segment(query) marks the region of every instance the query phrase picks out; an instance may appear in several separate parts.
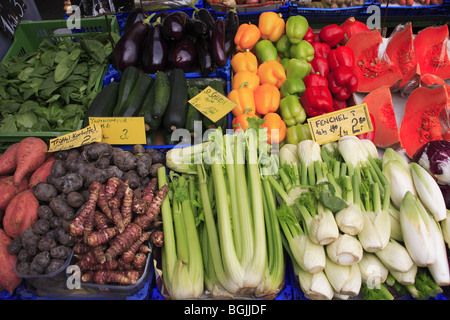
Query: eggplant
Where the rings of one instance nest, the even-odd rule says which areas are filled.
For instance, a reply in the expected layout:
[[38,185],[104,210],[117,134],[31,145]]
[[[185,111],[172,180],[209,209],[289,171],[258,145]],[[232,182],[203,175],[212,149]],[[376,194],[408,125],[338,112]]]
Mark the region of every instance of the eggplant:
[[205,77],[211,73],[213,71],[214,67],[214,61],[211,52],[211,48],[209,40],[204,38],[199,38],[196,42],[197,57],[197,61],[200,68],[201,75]]
[[144,20],[148,15],[141,7],[139,7],[130,12],[126,20],[123,31],[125,32],[133,25],[137,22]]
[[227,56],[231,56],[234,52],[235,48],[235,44],[234,40],[237,30],[239,26],[239,17],[235,8],[228,11],[225,20],[225,51],[227,55]]
[[144,20],[137,22],[130,27],[122,36],[114,48],[113,55],[113,62],[116,69],[120,71],[124,71],[128,66],[133,66],[138,67],[140,63],[141,59],[141,53],[144,41],[148,32],[150,28],[149,19],[150,21],[151,16]]
[[146,37],[145,41],[144,48],[141,59],[142,59],[142,66],[145,72],[153,74],[159,71],[163,71],[167,67],[168,55],[168,45],[167,41],[162,34],[162,28],[163,30],[162,23],[156,22],[151,25]]
[[190,38],[186,37],[174,43],[173,43],[170,49],[169,56],[169,63],[172,68],[178,68],[184,71],[184,72],[188,72],[193,69],[196,65],[196,59],[197,53],[195,45],[193,41]]
[[205,38],[209,36],[209,31],[208,27],[205,22],[202,21],[193,17],[187,20],[186,30],[187,34],[195,38],[195,39],[200,38],[200,37]]
[[209,37],[209,39],[212,39],[213,32],[215,23],[215,21],[209,10],[208,10],[205,8],[201,8],[196,10],[196,13],[199,20],[204,22],[206,25],[208,29]]
[[162,21],[163,29],[163,33],[166,38],[173,41],[177,41],[181,40],[185,37],[186,29],[186,25],[189,18],[186,12],[180,11],[175,11],[170,13],[165,17],[164,17]]
[[221,19],[217,19],[215,22],[212,38],[212,56],[214,61],[216,65],[220,68],[225,66],[227,62],[227,56],[225,50],[225,21]]

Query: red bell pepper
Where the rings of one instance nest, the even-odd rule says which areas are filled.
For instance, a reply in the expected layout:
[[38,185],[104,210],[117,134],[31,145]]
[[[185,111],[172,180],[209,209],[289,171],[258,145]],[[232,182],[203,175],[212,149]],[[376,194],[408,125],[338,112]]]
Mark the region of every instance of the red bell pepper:
[[375,121],[374,116],[370,113],[369,113],[373,129],[372,131],[362,134],[356,136],[360,139],[368,139],[373,142],[374,142],[375,134]]
[[347,102],[344,100],[339,100],[334,97],[333,98],[333,107],[334,111],[336,111],[347,108]]
[[314,53],[315,57],[322,57],[326,59],[327,59],[329,52],[330,54],[331,48],[327,43],[317,42],[312,42],[312,45],[314,49]]
[[336,99],[341,100],[347,100],[356,91],[358,83],[358,79],[354,73],[352,68],[345,66],[339,66],[333,71],[328,74],[327,78],[328,82],[328,86],[331,92]]
[[310,43],[313,43],[314,39],[314,33],[311,27],[309,25],[308,30],[303,38],[303,40],[304,40]]
[[306,112],[309,117],[313,117],[328,113],[334,111],[333,108],[332,95],[328,88],[324,86],[311,86],[306,88],[305,92],[300,96],[301,103]]
[[327,76],[329,72],[329,68],[327,59],[324,58],[319,56],[317,56],[310,62],[311,66],[311,73],[315,73],[325,77]]
[[322,42],[326,43],[332,48],[338,45],[345,37],[345,32],[339,25],[335,24],[331,24],[324,27],[323,27],[319,33],[319,38],[320,38]]
[[303,79],[306,89],[308,87],[316,86],[327,87],[328,89],[328,82],[327,78],[316,73],[312,73],[308,75]]
[[332,71],[336,69],[338,66],[343,65],[353,68],[354,66],[354,56],[353,51],[350,47],[344,46],[340,46],[335,49],[332,49],[329,53],[327,58],[330,70]]

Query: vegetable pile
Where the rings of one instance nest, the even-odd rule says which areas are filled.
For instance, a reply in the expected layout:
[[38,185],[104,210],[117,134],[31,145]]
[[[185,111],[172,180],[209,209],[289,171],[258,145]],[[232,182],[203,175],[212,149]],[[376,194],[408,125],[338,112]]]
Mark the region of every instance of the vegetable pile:
[[0,132],[32,132],[55,131],[73,131],[78,128],[86,110],[97,93],[97,84],[101,80],[112,53],[112,45],[108,34],[99,34],[81,39],[77,43],[66,37],[57,44],[53,44],[48,41],[43,41],[37,51],[20,57],[14,56],[8,58],[0,63],[0,106],[2,117],[0,124]]
[[214,19],[210,12],[204,8],[199,9],[195,8],[195,12],[191,18],[185,11],[174,11],[148,15],[144,14],[138,9],[128,16],[124,33],[114,49],[114,65],[118,70],[123,72],[130,65],[141,69],[145,72],[154,74],[158,71],[168,71],[175,68],[181,69],[185,72],[192,72],[199,71],[205,77],[217,68],[225,67],[228,58],[234,50],[233,40],[239,23],[237,12],[230,10],[225,19]]

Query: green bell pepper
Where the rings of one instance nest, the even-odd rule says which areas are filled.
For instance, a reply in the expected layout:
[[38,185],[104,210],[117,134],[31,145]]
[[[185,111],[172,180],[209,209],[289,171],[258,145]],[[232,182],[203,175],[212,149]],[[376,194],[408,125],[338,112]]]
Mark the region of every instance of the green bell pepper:
[[305,84],[301,78],[287,78],[283,84],[281,86],[280,90],[281,98],[283,98],[289,95],[294,95],[301,96],[301,95],[306,89]]
[[286,78],[298,78],[302,79],[306,77],[306,76],[310,74],[312,67],[310,63],[303,59],[291,58],[290,58],[286,65],[285,69],[286,71]]
[[278,56],[278,53],[276,48],[274,44],[269,40],[261,40],[256,43],[255,48],[255,53],[260,63],[266,62],[270,60],[277,60]]
[[286,71],[286,69],[287,65],[290,59],[291,58],[282,58],[280,62]]
[[280,100],[280,104],[279,108],[280,108],[281,117],[285,123],[287,127],[293,126],[299,123],[303,123],[306,119],[306,113],[300,102],[299,96],[295,95],[288,95]]
[[303,124],[298,124],[287,128],[285,140],[284,141],[288,144],[292,144],[297,145],[300,141],[307,140],[311,140],[312,138],[308,122]]
[[308,42],[302,39],[299,43],[291,45],[289,50],[291,59],[292,58],[303,59],[307,61],[307,62],[311,62],[314,58],[314,54],[315,52],[314,48],[311,43]]
[[290,56],[290,50],[291,44],[286,34],[283,34],[276,43],[275,46],[281,58],[289,58]]
[[300,42],[308,31],[309,25],[307,20],[305,17],[298,15],[294,15],[296,16],[291,16],[286,20],[285,29],[285,33],[292,44],[295,44]]

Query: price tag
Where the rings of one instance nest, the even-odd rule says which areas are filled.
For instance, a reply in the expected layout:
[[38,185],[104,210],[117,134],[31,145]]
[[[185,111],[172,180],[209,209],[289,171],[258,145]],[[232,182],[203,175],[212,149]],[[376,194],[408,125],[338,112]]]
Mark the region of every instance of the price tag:
[[89,144],[95,142],[100,142],[102,138],[102,131],[99,125],[90,125],[80,130],[54,138],[49,141],[49,152],[53,152],[58,151],[67,150]]
[[313,141],[315,141],[320,145],[338,140],[342,137],[348,135],[357,135],[373,131],[373,126],[369,114],[366,103],[362,104],[308,119],[308,122]]
[[237,105],[235,103],[211,87],[209,86],[202,91],[194,97],[188,102],[212,121],[216,122],[222,118],[230,112]]
[[146,135],[144,119],[143,117],[89,117],[89,124],[95,124],[101,128],[102,132],[102,143],[108,143],[112,145],[123,145],[146,144]]

